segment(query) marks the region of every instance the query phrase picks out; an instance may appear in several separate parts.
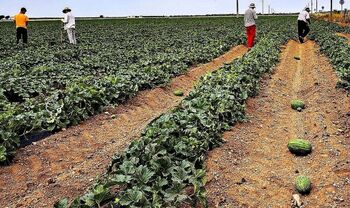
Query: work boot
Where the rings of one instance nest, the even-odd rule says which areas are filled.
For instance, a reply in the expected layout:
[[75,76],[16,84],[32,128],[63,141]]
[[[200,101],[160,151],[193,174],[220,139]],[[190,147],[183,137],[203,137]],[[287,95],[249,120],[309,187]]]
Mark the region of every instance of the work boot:
[[304,43],[304,38],[301,36],[299,36],[299,39],[300,43]]

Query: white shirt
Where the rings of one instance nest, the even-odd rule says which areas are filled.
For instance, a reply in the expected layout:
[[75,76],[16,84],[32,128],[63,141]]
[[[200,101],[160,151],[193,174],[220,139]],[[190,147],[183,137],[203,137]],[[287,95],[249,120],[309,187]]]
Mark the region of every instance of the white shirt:
[[64,24],[64,28],[65,30],[70,29],[76,28],[75,27],[75,18],[71,12],[67,12],[69,13],[64,14],[64,19],[62,20]]
[[308,12],[304,10],[301,12],[300,13],[298,17],[298,20],[302,21],[307,22],[307,19],[310,19],[310,16]]
[[244,19],[245,27],[249,27],[255,25],[255,23],[256,25],[255,20],[258,18],[255,10],[251,8],[250,8],[245,12]]

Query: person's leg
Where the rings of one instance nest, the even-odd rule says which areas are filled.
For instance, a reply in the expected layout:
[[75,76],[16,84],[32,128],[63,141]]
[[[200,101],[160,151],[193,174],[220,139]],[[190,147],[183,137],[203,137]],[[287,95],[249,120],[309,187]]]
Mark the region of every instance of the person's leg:
[[252,41],[251,39],[252,43],[251,41],[252,47],[255,45],[256,29],[256,25],[255,25],[253,26],[252,27]]
[[303,43],[303,21],[298,21],[298,36],[300,43]]
[[27,44],[28,42],[28,33],[27,29],[23,28],[22,32],[23,42],[23,43]]
[[249,27],[246,27],[247,43],[247,47],[249,48]]
[[247,28],[247,46],[249,49],[253,47],[253,28],[254,27],[250,26],[248,27]]
[[22,28],[16,28],[16,35],[17,43],[18,45],[21,38],[21,30],[20,29]]
[[72,36],[72,29],[67,29],[67,31],[69,42],[70,43],[72,44],[73,43]]
[[76,33],[75,29],[72,29],[72,40],[74,45],[77,44],[76,37]]
[[306,22],[304,28],[304,32],[303,36],[304,38],[309,34],[310,30],[309,26],[308,26]]

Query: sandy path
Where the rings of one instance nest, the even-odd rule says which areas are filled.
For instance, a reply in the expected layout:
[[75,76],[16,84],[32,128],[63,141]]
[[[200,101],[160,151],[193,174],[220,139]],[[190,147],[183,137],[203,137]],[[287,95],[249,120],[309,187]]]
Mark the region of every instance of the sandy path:
[[[294,191],[294,180],[300,173],[309,176],[313,183],[313,189],[310,195],[301,197],[305,207],[350,207],[350,99],[343,90],[335,88],[338,79],[328,60],[318,52],[318,47],[311,41],[304,44],[299,44],[294,41],[290,41],[282,53],[281,61],[271,79],[265,81],[258,97],[248,100],[247,107],[248,122],[237,125],[223,136],[227,142],[224,146],[209,153],[207,162],[208,178],[207,188],[210,207],[291,207],[291,198]],[[312,142],[314,150],[311,155],[304,157],[297,157],[289,153],[287,146],[288,141],[295,137],[302,137]],[[296,97],[305,100],[308,108],[300,113],[292,110],[290,106],[290,101]],[[301,61],[295,60],[293,56],[301,56]]]
[[[141,92],[134,98],[125,104],[109,110],[109,114],[98,115],[79,125],[58,133],[48,138],[19,150],[11,166],[5,167],[0,167],[0,207],[52,207],[53,203],[59,199],[68,196],[72,198],[82,194],[93,182],[96,177],[104,173],[112,157],[116,152],[120,152],[133,140],[139,138],[141,132],[150,121],[155,118],[178,105],[184,97],[177,97],[172,94],[174,90],[180,88],[187,94],[194,85],[199,77],[224,65],[223,64],[243,55],[247,51],[243,45],[232,48],[229,52],[211,62],[192,69],[185,75],[175,78],[169,86]],[[110,114],[115,114],[116,118],[112,119]]]

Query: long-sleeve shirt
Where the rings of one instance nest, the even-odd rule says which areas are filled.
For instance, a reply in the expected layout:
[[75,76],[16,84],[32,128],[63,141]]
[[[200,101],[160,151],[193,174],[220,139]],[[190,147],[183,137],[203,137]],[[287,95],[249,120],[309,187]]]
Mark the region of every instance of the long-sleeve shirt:
[[310,17],[309,13],[305,10],[304,10],[301,12],[300,13],[298,17],[298,20],[301,21],[303,21],[307,23],[308,21],[310,24]]
[[258,17],[255,10],[251,8],[250,8],[245,12],[244,19],[245,27],[249,27],[254,25],[256,24],[255,21]]
[[64,28],[65,30],[75,28],[75,18],[71,12],[67,12],[69,13],[64,14],[64,19],[62,20],[64,24]]

